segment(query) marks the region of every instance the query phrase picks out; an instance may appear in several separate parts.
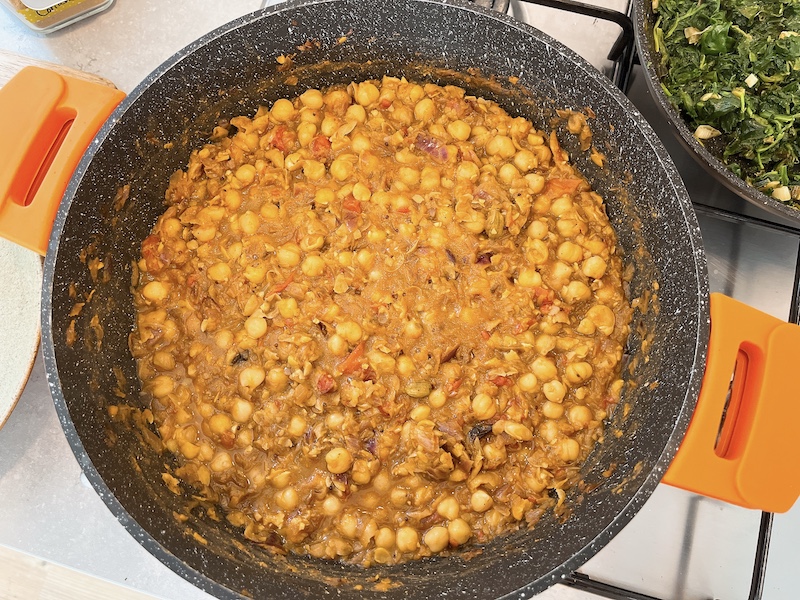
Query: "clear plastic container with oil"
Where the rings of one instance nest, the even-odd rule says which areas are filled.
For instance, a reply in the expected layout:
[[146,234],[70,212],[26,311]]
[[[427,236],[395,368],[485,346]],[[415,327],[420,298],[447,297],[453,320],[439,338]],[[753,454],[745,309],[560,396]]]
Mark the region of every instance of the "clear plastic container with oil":
[[0,4],[8,9],[26,25],[34,31],[41,33],[50,33],[73,23],[102,11],[110,7],[115,0],[0,0]]

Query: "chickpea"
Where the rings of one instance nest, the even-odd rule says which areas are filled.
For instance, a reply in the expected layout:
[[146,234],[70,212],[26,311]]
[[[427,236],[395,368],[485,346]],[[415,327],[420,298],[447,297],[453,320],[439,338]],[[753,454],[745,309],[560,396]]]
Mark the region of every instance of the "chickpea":
[[529,428],[526,425],[512,421],[507,421],[504,427],[505,433],[516,440],[521,441],[532,441],[533,435]]
[[409,415],[412,420],[417,422],[425,420],[430,417],[431,410],[429,406],[423,405],[418,405],[412,409]]
[[354,171],[354,163],[345,155],[341,155],[334,160],[329,167],[329,171],[332,177],[338,181],[342,182],[351,177]]
[[209,465],[212,472],[220,473],[231,469],[233,464],[231,456],[228,452],[220,451],[214,455]]
[[532,173],[525,175],[525,181],[527,181],[529,189],[533,194],[539,194],[543,190],[546,183],[545,178],[541,175],[537,173]]
[[425,533],[423,537],[423,542],[432,552],[437,553],[445,549],[449,543],[450,535],[447,528],[442,526],[434,526]]
[[331,473],[338,474],[347,472],[353,464],[353,458],[350,452],[346,448],[338,447],[331,450],[326,454],[325,459],[327,468]]
[[351,148],[353,152],[360,155],[364,152],[370,149],[372,145],[370,138],[362,134],[355,133],[351,137]]
[[250,164],[244,164],[237,168],[234,177],[244,186],[251,184],[255,180],[256,172],[255,167]]
[[413,552],[417,550],[419,546],[419,533],[412,527],[405,526],[398,529],[396,535],[396,544],[399,551],[404,552]]
[[402,508],[408,506],[408,491],[402,488],[393,488],[390,493],[390,501],[392,505],[398,508]]
[[520,178],[521,176],[519,172],[515,166],[509,163],[505,163],[499,170],[498,173],[498,179],[504,183],[508,185],[512,184],[516,180]]
[[396,537],[394,530],[388,527],[381,527],[376,533],[374,539],[377,547],[389,550],[394,549]]
[[534,344],[536,351],[541,355],[546,355],[553,350],[556,346],[556,339],[554,336],[547,334],[541,334],[536,337]]
[[301,122],[297,127],[297,136],[300,143],[301,147],[307,147],[316,135],[317,133],[317,128],[316,124],[309,122]]
[[151,394],[158,399],[164,398],[173,392],[175,388],[175,382],[169,375],[159,375],[151,380]]
[[349,106],[345,114],[345,119],[347,123],[364,123],[366,120],[366,112],[363,106],[356,104]]
[[562,292],[562,296],[566,302],[573,303],[588,300],[591,296],[591,290],[586,284],[581,281],[571,281]]
[[276,392],[280,392],[284,390],[288,384],[289,378],[282,367],[272,367],[265,376],[267,384],[272,391]]
[[305,434],[307,427],[307,421],[303,416],[295,414],[292,417],[287,427],[286,431],[291,437],[298,438]]
[[596,332],[596,327],[594,323],[588,318],[583,318],[576,329],[578,333],[585,335],[592,335]]
[[252,390],[259,386],[264,380],[266,376],[265,370],[258,366],[251,366],[242,370],[239,375],[239,382],[242,387]]
[[496,413],[496,404],[494,398],[484,393],[478,393],[473,398],[471,404],[473,413],[476,419],[481,420],[487,420],[492,418]]
[[441,185],[441,176],[438,170],[433,167],[424,167],[421,172],[420,179],[420,187],[424,190],[437,190]]
[[353,463],[351,474],[350,476],[353,482],[359,485],[364,485],[370,482],[372,475],[367,461],[363,459],[356,459]]
[[557,375],[558,371],[554,361],[548,358],[540,356],[535,359],[531,365],[532,372],[539,380],[548,381],[554,379]]
[[283,489],[287,487],[291,481],[291,472],[287,470],[276,472],[271,476],[271,483],[274,488],[279,489]]
[[542,408],[541,409],[542,415],[549,419],[554,419],[556,420],[562,417],[564,413],[564,409],[563,404],[552,402],[548,400],[542,404]]
[[229,212],[233,212],[237,210],[241,205],[242,201],[242,195],[238,190],[234,189],[230,189],[224,192],[224,201],[225,205]]
[[231,331],[226,329],[221,329],[216,333],[214,337],[215,343],[218,348],[227,350],[232,346],[233,342],[233,335]]
[[320,125],[320,131],[322,135],[329,138],[335,134],[341,124],[339,120],[335,117],[329,115],[325,117]]
[[566,392],[566,387],[558,380],[555,379],[546,383],[542,386],[542,390],[545,396],[549,401],[557,403],[562,402]]
[[535,268],[521,268],[517,280],[517,284],[523,287],[530,288],[540,287],[542,284],[542,278],[540,273]]
[[449,123],[446,128],[447,132],[454,138],[459,141],[464,141],[468,140],[471,134],[471,126],[462,120],[456,120]]
[[148,300],[155,303],[162,302],[169,295],[169,289],[168,285],[159,281],[151,281],[142,288],[142,295]]
[[582,361],[574,363],[568,365],[565,370],[565,376],[568,382],[574,385],[579,385],[584,383],[589,379],[590,379],[593,373],[593,368],[588,362]]
[[363,333],[361,326],[357,323],[353,321],[345,321],[336,325],[336,334],[347,340],[350,344],[355,344],[361,340]]
[[569,241],[566,241],[559,245],[556,254],[559,260],[563,261],[566,263],[575,263],[579,261],[583,258],[583,251],[581,247],[573,242]]
[[572,211],[574,207],[573,199],[569,196],[565,195],[553,200],[550,211],[553,216],[558,217],[563,216]]
[[[272,221],[278,219],[280,215],[280,211],[279,207],[275,205],[270,203],[265,203],[260,210],[260,214],[263,219],[267,221]],[[253,222],[255,223],[255,228],[254,233],[258,226],[257,222]],[[247,227],[252,229],[252,226]]]
[[304,176],[311,181],[317,181],[322,179],[326,173],[325,165],[321,162],[315,160],[307,159],[302,161],[302,167]]
[[225,282],[231,277],[232,273],[231,268],[226,263],[218,262],[208,268],[208,275],[214,282]]
[[463,161],[458,164],[455,175],[457,179],[465,180],[474,182],[477,181],[480,175],[480,169],[475,163],[468,161]]
[[294,172],[300,169],[304,166],[305,162],[305,155],[299,152],[293,152],[285,157],[284,168],[290,172]]
[[582,267],[582,273],[587,277],[594,279],[601,279],[604,275],[607,269],[607,264],[605,260],[599,256],[591,256],[584,261]]
[[582,226],[577,220],[568,218],[560,218],[556,224],[556,229],[561,236],[567,238],[571,238],[580,234],[582,230]]
[[489,156],[498,156],[504,158],[510,158],[515,155],[516,149],[512,140],[508,136],[502,135],[496,135],[489,140],[486,145],[486,151]]
[[230,417],[224,413],[217,413],[208,420],[208,428],[212,431],[210,432],[217,435],[221,435],[231,430],[233,424]]
[[494,502],[492,497],[485,491],[481,489],[479,489],[472,493],[470,500],[470,505],[473,510],[477,512],[484,512],[488,510],[492,507]]
[[239,398],[234,403],[231,409],[231,415],[236,422],[240,423],[244,423],[249,420],[253,413],[253,404],[243,399]]
[[345,513],[340,516],[337,528],[344,536],[351,539],[355,539],[358,535],[358,518],[353,513]]
[[266,334],[268,327],[266,319],[260,314],[253,314],[245,322],[245,329],[247,333],[251,338],[256,339],[260,338]]
[[548,235],[549,231],[548,227],[546,222],[541,220],[533,220],[528,227],[527,232],[528,235],[531,239],[542,240]]
[[348,344],[344,337],[338,334],[332,334],[328,339],[327,344],[328,348],[334,356],[343,356],[347,353],[348,349]]
[[549,249],[546,243],[539,239],[530,239],[525,243],[526,251],[526,256],[529,262],[535,265],[541,265],[550,260],[550,254]]
[[323,513],[327,516],[335,516],[341,513],[342,507],[342,503],[337,497],[332,495],[327,495],[322,503],[322,507]]
[[333,190],[329,188],[320,188],[315,194],[314,202],[318,205],[323,206],[328,206],[335,198],[335,194]]
[[558,438],[560,434],[557,422],[554,420],[547,419],[539,426],[538,431],[539,436],[548,444],[553,444]]
[[460,505],[454,496],[446,495],[439,503],[436,508],[437,513],[445,519],[452,521],[460,516]]
[[270,110],[270,116],[278,122],[285,122],[291,120],[295,115],[295,110],[291,101],[282,97],[275,102]]
[[291,297],[287,298],[281,298],[276,303],[276,307],[283,318],[288,319],[295,318],[300,314],[300,310],[296,300]]
[[534,392],[538,387],[538,379],[533,373],[529,372],[525,373],[518,378],[517,383],[521,391],[526,392]]
[[247,211],[239,216],[238,222],[243,232],[249,235],[255,234],[257,231],[260,224],[259,216],[251,211]]
[[353,187],[352,193],[354,198],[360,202],[368,202],[371,197],[371,191],[369,187],[361,182],[357,182]]
[[598,304],[589,309],[586,314],[586,318],[593,322],[598,330],[605,335],[610,335],[613,333],[615,325],[615,316],[612,310],[608,307],[604,305]]
[[154,353],[153,358],[153,365],[158,369],[164,371],[174,370],[176,363],[174,356],[168,352],[162,350]]
[[524,173],[535,169],[538,165],[536,157],[530,150],[525,149],[521,149],[514,155],[513,162],[519,171]]
[[431,98],[426,97],[417,102],[414,108],[414,115],[417,120],[425,122],[432,120],[436,114],[436,106]]
[[287,243],[278,248],[276,253],[276,257],[279,265],[284,268],[289,268],[297,266],[300,262],[302,252],[298,244],[291,242],[287,242]]
[[398,169],[397,176],[400,181],[409,186],[417,186],[420,181],[420,171],[414,167],[403,166]]
[[322,93],[316,89],[310,89],[301,94],[299,99],[304,106],[315,111],[323,107],[324,102]]
[[318,277],[324,272],[325,264],[322,258],[317,255],[310,255],[306,257],[301,265],[301,271],[306,275],[310,277]]
[[453,546],[458,546],[467,542],[472,535],[472,531],[470,526],[465,520],[458,518],[449,523],[447,527],[450,539],[450,544]]
[[190,460],[197,458],[200,452],[200,447],[194,443],[188,442],[184,442],[180,444],[180,450],[184,457]]
[[275,500],[277,505],[282,509],[286,511],[292,511],[296,509],[300,502],[300,499],[297,491],[293,487],[288,487],[282,490],[281,490],[275,494]]
[[[398,374],[404,377],[408,377],[416,371],[416,367],[413,361],[409,356],[405,355],[400,355],[397,359],[396,363]],[[425,394],[426,397],[429,394]]]
[[380,91],[372,82],[364,82],[357,85],[355,91],[354,98],[358,104],[365,107],[377,102],[380,96]]
[[443,407],[446,402],[447,397],[444,391],[440,389],[433,389],[428,397],[428,404],[434,409]]
[[571,438],[565,438],[561,440],[559,451],[560,458],[565,461],[576,461],[580,454],[580,447],[577,441]]
[[593,420],[594,416],[590,408],[584,405],[573,405],[567,412],[567,417],[570,423],[579,429],[583,429]]

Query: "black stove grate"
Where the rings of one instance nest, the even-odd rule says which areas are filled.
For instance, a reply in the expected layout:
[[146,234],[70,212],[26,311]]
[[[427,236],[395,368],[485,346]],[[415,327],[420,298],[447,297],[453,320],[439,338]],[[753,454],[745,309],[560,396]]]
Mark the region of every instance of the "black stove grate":
[[510,0],[469,0],[476,5],[495,10],[502,13],[506,13],[509,8]]

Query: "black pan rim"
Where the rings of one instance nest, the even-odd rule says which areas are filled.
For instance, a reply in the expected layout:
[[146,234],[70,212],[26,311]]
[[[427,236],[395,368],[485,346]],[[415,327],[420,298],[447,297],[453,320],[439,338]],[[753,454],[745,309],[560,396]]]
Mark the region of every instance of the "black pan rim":
[[[686,385],[682,408],[669,441],[665,446],[657,463],[628,503],[605,529],[568,560],[552,571],[519,589],[506,594],[504,598],[526,598],[557,583],[583,564],[609,542],[638,512],[655,489],[679,446],[692,415],[704,369],[709,325],[708,282],[706,264],[699,227],[688,196],[676,168],[654,131],[623,94],[575,53],[547,35],[512,18],[462,0],[416,0],[421,2],[451,6],[463,10],[478,13],[539,38],[563,55],[578,69],[604,87],[614,100],[634,115],[639,129],[661,164],[679,200],[686,228],[689,232],[698,284],[698,303],[700,311],[697,333],[698,344],[693,359],[692,376]],[[83,156],[69,184],[56,217],[46,257],[42,298],[42,345],[49,386],[60,421],[68,441],[84,473],[113,515],[140,544],[166,566],[197,587],[222,599],[238,598],[242,596],[190,567],[171,553],[134,520],[104,482],[84,448],[68,410],[58,375],[52,324],[52,301],[53,276],[62,233],[71,204],[92,158],[126,110],[157,80],[192,52],[233,30],[269,15],[308,5],[334,3],[338,0],[292,0],[286,3],[250,13],[214,30],[188,45],[159,66],[128,95],[103,126]]]

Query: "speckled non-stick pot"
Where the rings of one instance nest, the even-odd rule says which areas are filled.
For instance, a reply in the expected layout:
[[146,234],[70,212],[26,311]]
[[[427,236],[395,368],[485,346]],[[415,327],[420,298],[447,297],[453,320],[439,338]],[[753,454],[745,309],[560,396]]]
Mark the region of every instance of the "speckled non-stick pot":
[[698,163],[716,180],[741,197],[771,213],[800,225],[800,210],[795,209],[763,193],[737,176],[711,151],[696,139],[680,112],[672,103],[664,92],[660,82],[664,74],[660,55],[655,49],[653,26],[656,20],[656,16],[653,10],[653,0],[634,0],[634,25],[637,48],[646,79],[647,85],[657,106],[673,128],[673,132],[681,144]]
[[[348,598],[527,597],[555,583],[594,555],[632,518],[656,487],[678,446],[695,405],[704,364],[708,331],[708,285],[699,229],[684,187],[657,137],[629,101],[588,64],[551,38],[506,16],[460,2],[396,0],[390,3],[355,0],[316,1],[283,5],[242,18],[203,37],[158,68],[115,111],[82,158],[59,210],[46,258],[43,297],[43,352],[52,393],[64,430],[87,477],[120,522],[145,547],[172,570],[219,598]],[[604,168],[595,165],[560,124],[561,141],[581,170],[604,197],[627,261],[636,267],[629,296],[640,297],[659,283],[658,306],[646,302],[635,313],[629,349],[632,356],[643,358],[642,339],[648,337],[647,360],[632,359],[624,399],[631,413],[611,419],[605,442],[592,454],[582,473],[590,494],[574,488],[567,498],[574,511],[563,523],[548,513],[532,531],[521,531],[477,547],[481,551],[434,558],[391,567],[360,568],[295,556],[282,557],[244,541],[235,528],[205,512],[192,498],[171,493],[160,476],[174,459],[155,450],[151,432],[110,418],[108,407],[122,402],[141,407],[139,383],[127,343],[134,316],[130,290],[132,265],[147,234],[164,207],[164,191],[172,173],[186,164],[190,150],[205,142],[219,117],[254,112],[258,105],[327,84],[379,77],[387,73],[417,80],[458,84],[549,130],[556,109],[593,110],[594,144],[608,157]],[[130,184],[130,197],[123,203],[117,191]],[[276,60],[281,54],[293,58],[282,66]]]

